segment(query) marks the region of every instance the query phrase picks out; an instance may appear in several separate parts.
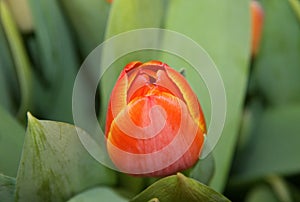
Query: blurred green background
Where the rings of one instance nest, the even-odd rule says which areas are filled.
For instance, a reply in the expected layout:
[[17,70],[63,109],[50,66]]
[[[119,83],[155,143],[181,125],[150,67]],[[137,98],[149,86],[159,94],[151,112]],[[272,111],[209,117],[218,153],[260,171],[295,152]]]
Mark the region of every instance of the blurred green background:
[[[117,202],[134,196],[158,179],[135,178],[109,170],[96,163],[78,143],[73,137],[74,127],[59,122],[72,123],[72,93],[74,80],[81,65],[90,52],[105,40],[120,33],[135,29],[152,27],[170,29],[186,35],[203,47],[211,57],[217,66],[224,81],[227,99],[227,112],[224,130],[219,142],[209,158],[199,161],[195,167],[185,173],[190,177],[202,182],[233,201],[257,202],[262,201],[300,201],[300,4],[300,0],[260,0],[264,15],[260,47],[257,55],[251,55],[251,24],[250,1],[221,0],[115,0],[111,3],[105,0],[0,0],[0,171],[0,201],[10,201],[15,189],[17,194],[17,201],[23,201],[32,194],[39,193],[43,196],[31,199],[38,201],[42,198],[47,198],[51,201],[64,201],[86,190],[91,189],[73,201],[92,201],[101,197]],[[109,75],[99,86],[97,101],[101,120],[105,119],[105,103],[120,71],[124,65],[133,60],[147,61],[153,59],[160,59],[172,66],[182,67],[183,62],[173,57],[166,57],[162,59],[158,52],[143,52],[127,56],[115,62]],[[50,136],[58,130],[67,137],[66,141],[73,144],[61,158],[57,152],[49,153],[41,146],[34,153],[34,140],[42,144],[44,140],[37,140],[24,136],[27,127],[27,134],[44,133]],[[206,88],[201,80],[188,71],[186,77],[193,88]],[[48,177],[51,170],[60,170],[52,165],[60,157],[64,167],[59,176]],[[205,116],[210,117],[209,99],[205,95],[203,99]],[[31,116],[28,125],[26,115],[28,111],[39,119],[52,121],[39,121]],[[53,141],[58,152],[64,147],[63,143]],[[30,161],[40,162],[40,170],[36,171]],[[36,158],[37,152],[45,158]],[[74,152],[83,158],[73,157]],[[122,195],[116,195],[115,190]]]

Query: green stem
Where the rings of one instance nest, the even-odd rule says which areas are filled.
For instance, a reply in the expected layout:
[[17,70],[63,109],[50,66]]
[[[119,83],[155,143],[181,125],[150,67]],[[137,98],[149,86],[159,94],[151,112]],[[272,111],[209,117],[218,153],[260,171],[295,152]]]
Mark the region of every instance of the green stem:
[[291,194],[290,193],[288,189],[288,187],[285,181],[280,177],[276,175],[272,175],[267,178],[267,181],[271,186],[277,196],[280,200],[281,201],[288,202],[292,202]]

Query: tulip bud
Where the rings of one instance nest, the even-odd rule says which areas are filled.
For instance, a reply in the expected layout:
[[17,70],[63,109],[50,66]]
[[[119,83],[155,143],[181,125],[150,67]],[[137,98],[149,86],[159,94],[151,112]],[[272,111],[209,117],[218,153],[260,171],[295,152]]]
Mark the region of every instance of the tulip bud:
[[194,165],[197,161],[203,145],[206,128],[204,117],[200,104],[195,94],[183,76],[166,64],[158,61],[151,61],[146,63],[136,62],[132,62],[125,66],[118,79],[112,91],[108,107],[106,126],[107,150],[112,161],[119,170],[129,174],[143,176],[166,176],[188,168]]
[[250,6],[251,10],[252,22],[252,46],[251,48],[252,56],[255,56],[257,53],[259,49],[261,36],[263,21],[263,10],[261,6],[258,1],[252,0]]

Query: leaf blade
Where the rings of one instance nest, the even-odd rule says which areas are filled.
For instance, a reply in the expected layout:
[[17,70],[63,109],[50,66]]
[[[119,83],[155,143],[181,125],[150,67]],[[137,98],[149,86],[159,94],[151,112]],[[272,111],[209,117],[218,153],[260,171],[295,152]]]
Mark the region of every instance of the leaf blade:
[[16,201],[64,201],[68,199],[73,195],[98,184],[105,184],[110,185],[114,184],[116,179],[114,172],[104,167],[91,157],[80,142],[77,132],[84,133],[82,130],[71,125],[52,121],[40,121],[28,114],[29,121],[20,166],[17,177],[16,186]]

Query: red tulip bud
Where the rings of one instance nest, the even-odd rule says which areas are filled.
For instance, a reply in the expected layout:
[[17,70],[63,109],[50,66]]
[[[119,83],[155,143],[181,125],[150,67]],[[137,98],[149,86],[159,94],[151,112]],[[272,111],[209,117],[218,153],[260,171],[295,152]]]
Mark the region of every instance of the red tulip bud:
[[252,18],[252,45],[251,49],[252,53],[252,56],[255,56],[257,53],[259,49],[261,36],[262,28],[263,24],[263,20],[264,16],[262,7],[261,6],[257,1],[253,0],[250,5]]
[[112,91],[108,107],[106,126],[107,150],[112,161],[120,171],[134,175],[145,176],[165,176],[188,168],[192,166],[197,162],[204,140],[204,136],[206,132],[206,126],[202,110],[197,97],[183,76],[167,65],[158,61],[151,61],[146,63],[136,62],[132,62],[125,66],[118,79]]

